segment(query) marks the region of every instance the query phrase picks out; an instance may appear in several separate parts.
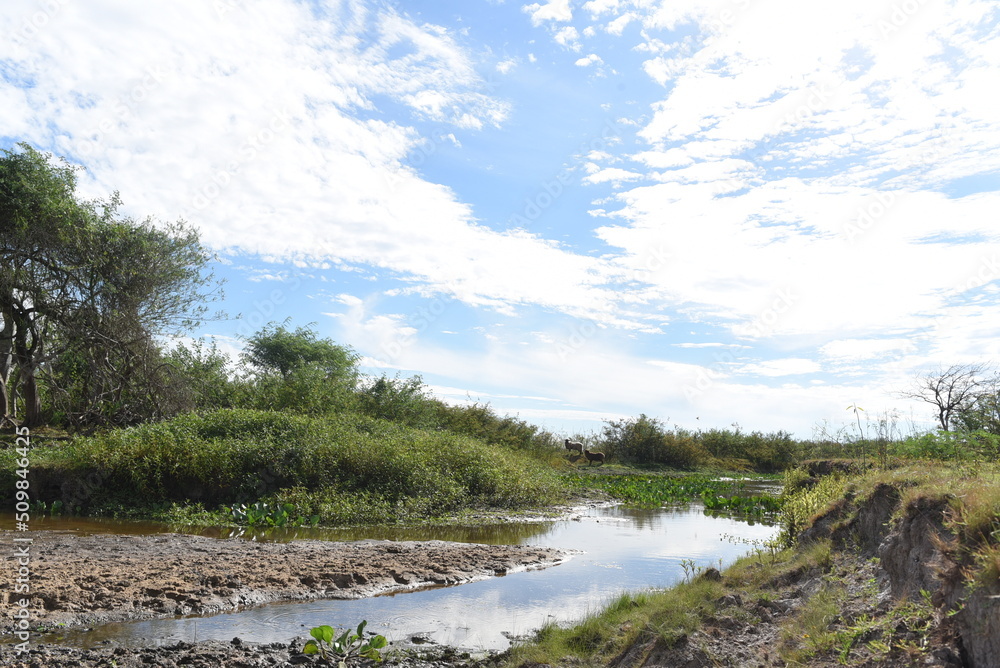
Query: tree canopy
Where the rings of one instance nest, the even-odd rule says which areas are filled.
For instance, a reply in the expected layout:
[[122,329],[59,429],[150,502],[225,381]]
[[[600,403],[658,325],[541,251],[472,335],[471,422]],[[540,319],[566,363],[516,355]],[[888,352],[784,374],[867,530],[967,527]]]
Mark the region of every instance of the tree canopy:
[[82,200],[77,193],[77,168],[22,143],[13,150],[0,149],[0,386],[4,420],[16,406],[23,407],[26,425],[42,423],[44,410],[62,413],[70,422],[123,424],[139,421],[159,411],[154,383],[159,359],[155,336],[185,331],[200,322],[218,285],[206,270],[210,257],[194,230],[182,222],[161,224],[150,218],[139,221],[123,214],[117,192],[108,200]]

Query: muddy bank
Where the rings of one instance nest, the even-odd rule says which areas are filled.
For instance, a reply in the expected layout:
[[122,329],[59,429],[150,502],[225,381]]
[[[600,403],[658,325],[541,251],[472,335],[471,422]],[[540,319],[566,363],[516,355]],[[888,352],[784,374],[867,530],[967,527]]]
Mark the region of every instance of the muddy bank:
[[[57,625],[88,626],[117,621],[230,611],[271,602],[334,598],[359,598],[392,591],[468,582],[514,571],[547,567],[568,558],[562,551],[533,546],[499,546],[432,541],[412,542],[370,541],[350,542],[300,541],[289,543],[261,543],[239,540],[224,540],[180,534],[141,536],[103,535],[77,536],[66,532],[35,531],[30,549],[30,604],[32,628],[51,628]],[[2,630],[7,635],[13,628],[13,601],[23,596],[13,592],[19,564],[12,550],[5,550],[0,595],[5,612]],[[9,546],[25,533],[1,532],[0,541]]]
[[[774,575],[761,585],[747,586],[745,574],[735,581],[713,569],[704,575],[722,583],[726,593],[712,603],[698,630],[671,643],[646,634],[607,664],[614,668],[641,666],[683,666],[687,668],[805,665],[815,668],[843,665],[872,667],[935,666],[939,668],[991,668],[1000,665],[1000,585],[996,581],[969,579],[975,565],[968,546],[964,546],[947,518],[955,516],[947,496],[926,495],[904,501],[902,491],[913,484],[904,482],[896,484],[879,484],[865,497],[849,494],[813,520],[812,526],[800,535],[798,549],[801,555],[829,541],[828,558],[812,563],[802,561],[766,566],[764,557],[756,566]],[[823,614],[822,634],[811,635],[809,617]]]
[[[301,654],[305,638],[298,638],[289,643],[273,643],[264,645],[246,644],[235,638],[232,642],[208,641],[196,643],[178,643],[163,647],[138,648],[112,647],[85,650],[38,645],[20,656],[0,645],[0,665],[12,668],[51,668],[55,667],[92,668],[253,668],[299,666],[331,666],[318,657]],[[391,649],[385,654],[386,660],[378,665],[388,668],[492,668],[498,664],[496,655],[474,656],[444,646],[421,649]],[[374,666],[372,661],[351,659],[350,666]]]

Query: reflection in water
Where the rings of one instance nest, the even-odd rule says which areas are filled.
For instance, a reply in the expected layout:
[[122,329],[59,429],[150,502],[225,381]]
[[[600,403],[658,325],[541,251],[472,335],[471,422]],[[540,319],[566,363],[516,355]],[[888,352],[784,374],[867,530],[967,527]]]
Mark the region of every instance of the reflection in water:
[[[364,540],[424,541],[429,540],[499,545],[521,544],[550,530],[553,522],[517,522],[479,526],[371,527],[340,528],[310,527],[286,528],[202,527],[186,525],[173,525],[155,522],[98,518],[32,516],[32,529],[68,531],[80,536],[96,534],[143,535],[163,533],[183,533],[223,539],[242,539],[263,542],[268,541],[285,542],[299,540],[351,541]],[[13,513],[0,513],[0,529],[13,529],[15,525]]]
[[543,570],[515,573],[474,583],[358,600],[335,600],[271,605],[230,614],[107,625],[88,633],[68,633],[50,641],[87,645],[107,640],[129,644],[189,642],[211,638],[225,641],[237,637],[249,642],[287,642],[294,637],[307,637],[310,627],[327,624],[343,630],[367,618],[370,630],[384,634],[390,641],[399,642],[419,634],[438,642],[475,650],[508,648],[510,635],[524,635],[550,621],[570,623],[598,610],[621,592],[671,586],[684,578],[683,561],[692,560],[700,567],[727,565],[747,551],[745,541],[767,540],[778,530],[761,524],[753,525],[731,518],[706,516],[700,505],[657,509],[592,508],[576,518],[537,525],[510,525],[444,532],[429,527],[416,534],[406,532],[341,534],[339,538],[428,538],[500,543],[502,531],[512,544],[545,545],[575,552],[570,562]]

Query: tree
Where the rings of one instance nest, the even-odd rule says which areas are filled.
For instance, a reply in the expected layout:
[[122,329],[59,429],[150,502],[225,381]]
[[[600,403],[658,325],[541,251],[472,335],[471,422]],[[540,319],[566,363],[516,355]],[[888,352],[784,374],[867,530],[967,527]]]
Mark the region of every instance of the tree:
[[365,386],[359,394],[359,409],[374,417],[402,423],[419,428],[429,428],[437,425],[438,402],[429,396],[428,390],[420,375],[404,379],[397,376],[393,379],[383,375]]
[[[208,310],[204,303],[217,292],[217,283],[205,270],[210,259],[195,231],[182,222],[163,225],[149,218],[139,222],[118,212],[121,202],[116,192],[109,201],[83,201],[76,196],[76,169],[22,143],[17,151],[3,150],[0,160],[0,306],[4,337],[0,342],[0,370],[6,390],[13,384],[25,409],[25,423],[30,426],[41,422],[43,391],[51,403],[56,402],[73,423],[129,423],[160,414],[156,387],[161,356],[154,340],[157,335],[180,333],[195,326]],[[9,349],[10,364],[3,366],[4,351]]]
[[962,430],[967,432],[978,431],[983,431],[994,434],[1000,434],[1000,377],[994,375],[979,384],[972,398],[957,414],[954,419],[954,423]]
[[957,364],[928,373],[916,379],[913,389],[902,391],[901,396],[931,404],[935,407],[940,428],[948,432],[958,416],[969,409],[974,403],[978,392],[983,383],[981,376],[988,369],[988,365],[978,364]]
[[45,357],[44,339],[47,327],[46,309],[54,294],[67,286],[59,270],[70,263],[63,251],[72,245],[77,231],[87,227],[90,211],[75,198],[76,178],[75,170],[67,165],[58,166],[49,163],[45,156],[25,144],[20,152],[4,150],[0,163],[0,316],[4,320],[0,365],[4,419],[10,419],[10,381],[16,379],[15,391],[21,395],[29,426],[39,422],[41,401],[37,383],[37,372]]
[[285,326],[271,323],[248,339],[241,357],[245,365],[251,368],[256,380],[257,398],[261,408],[286,409],[315,414],[346,408],[357,398],[355,393],[359,374],[357,368],[359,357],[350,347],[340,345],[327,338],[319,339],[313,329],[300,327],[291,332]]

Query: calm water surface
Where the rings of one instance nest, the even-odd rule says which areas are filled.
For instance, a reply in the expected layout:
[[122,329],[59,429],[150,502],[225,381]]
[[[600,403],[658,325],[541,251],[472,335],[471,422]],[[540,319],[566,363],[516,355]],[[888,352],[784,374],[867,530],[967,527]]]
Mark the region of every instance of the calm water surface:
[[[414,636],[471,650],[506,649],[511,637],[526,634],[550,621],[569,624],[600,608],[622,592],[670,586],[684,579],[683,561],[692,560],[697,566],[726,566],[749,549],[743,541],[772,538],[778,528],[728,518],[707,516],[699,504],[684,507],[653,509],[614,507],[584,509],[573,519],[552,522],[457,529],[381,530],[377,532],[295,532],[299,538],[353,539],[440,540],[549,546],[574,552],[569,561],[543,570],[519,572],[472,583],[351,601],[335,600],[277,604],[235,613],[106,625],[89,632],[71,632],[60,636],[59,643],[89,645],[105,641],[132,644],[158,644],[209,639],[230,640],[236,636],[248,642],[287,642],[295,636],[306,637],[310,628],[324,623],[344,630],[367,618],[370,631],[381,633],[391,641],[405,641]],[[75,531],[109,531],[107,522],[88,522]]]

